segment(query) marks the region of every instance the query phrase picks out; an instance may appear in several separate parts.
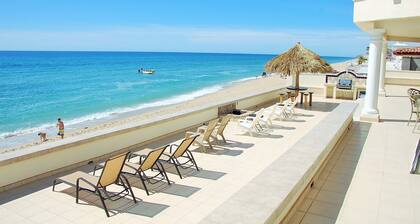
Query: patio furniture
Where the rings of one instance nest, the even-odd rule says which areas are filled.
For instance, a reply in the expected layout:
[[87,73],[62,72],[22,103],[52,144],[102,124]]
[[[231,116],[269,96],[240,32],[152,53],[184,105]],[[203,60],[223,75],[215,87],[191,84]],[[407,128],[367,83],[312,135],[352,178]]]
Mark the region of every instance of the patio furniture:
[[[150,195],[145,182],[146,181],[151,184],[158,183],[156,182],[152,182],[153,179],[160,176],[167,181],[169,186],[171,184],[165,170],[163,165],[159,160],[164,151],[169,145],[155,149],[146,149],[136,152],[130,154],[129,160],[135,156],[139,156],[139,162],[138,164],[130,162],[126,162],[121,172],[133,175],[138,175],[147,194]],[[148,176],[145,171],[153,170],[154,172],[155,168],[158,172],[155,176]]]
[[[410,116],[408,120],[407,125],[409,125],[413,114],[416,114],[416,121],[415,126],[416,128],[419,119],[419,115],[420,111],[418,108],[417,98],[418,99],[420,95],[420,90],[413,88],[409,88],[407,91],[407,92],[410,102],[411,107],[411,111]],[[413,131],[415,129],[414,127]]]
[[312,106],[313,98],[313,93],[315,92],[312,91],[307,92],[309,93],[309,106]]
[[260,117],[259,122],[260,123],[262,123],[266,128],[270,128],[273,124],[273,120],[278,117],[281,117],[281,115],[277,113],[277,105],[274,105],[269,107],[261,110],[263,110],[263,111]]
[[[195,140],[199,135],[194,135],[184,139],[179,145],[173,144],[170,145],[169,150],[169,154],[164,152],[162,157],[168,157],[164,160],[174,165],[179,176],[182,180],[182,176],[179,169],[180,168],[186,169],[192,166],[196,167],[197,172],[199,169],[191,151],[189,148],[193,143]],[[191,166],[189,166],[185,167],[184,165],[188,163],[191,163]],[[180,161],[180,159],[182,159],[185,161]]]
[[291,97],[292,91],[288,91],[286,92],[287,94],[287,99],[289,99]]
[[289,86],[285,88],[289,89],[287,90],[298,91],[305,91],[309,89],[306,87],[298,86],[300,87],[293,86]]
[[279,98],[279,103],[281,103],[286,100],[287,95],[284,93],[280,93]]
[[[55,191],[55,185],[58,183],[65,183],[72,186],[76,187],[76,204],[79,200],[79,191],[84,190],[91,192],[98,195],[107,216],[110,217],[108,210],[105,203],[105,200],[110,200],[114,201],[122,198],[127,195],[131,194],[134,202],[137,203],[136,199],[129,183],[125,176],[121,174],[122,169],[128,153],[125,153],[111,158],[106,161],[104,167],[100,176],[99,177],[80,171],[75,172],[58,178],[53,181],[53,186],[52,190]],[[120,192],[116,193],[108,192],[106,188],[113,184],[119,185],[125,189]]]
[[212,147],[211,140],[212,138],[216,140],[216,138],[213,134],[214,131],[219,119],[213,119],[215,120],[211,120],[207,126],[203,126],[197,129],[197,132],[186,132],[186,136],[185,137],[187,138],[194,135],[198,135],[197,139],[196,137],[195,139],[195,143],[199,144],[205,151],[207,151],[205,146],[204,144],[206,141],[212,151],[213,149],[213,145]]
[[255,136],[252,134],[256,133],[259,133],[263,131],[262,127],[260,126],[259,121],[261,117],[263,110],[264,109],[262,109],[257,112],[256,112],[255,116],[248,116],[244,119],[239,121],[238,123],[240,127],[244,129],[252,136]]
[[276,117],[282,118],[280,117],[287,118],[288,116],[288,115],[286,111],[286,107],[284,103],[286,102],[280,104],[280,103],[275,105],[275,110],[274,110]]
[[300,104],[303,104],[303,100],[304,94],[306,92],[301,91],[303,92],[300,92]]
[[217,127],[216,136],[216,140],[217,138],[217,136],[221,136],[223,140],[224,143],[226,143],[226,140],[224,135],[224,131],[232,116],[233,115],[224,115],[226,116],[222,117],[220,123]]
[[286,118],[293,118],[296,114],[295,109],[294,109],[297,103],[297,101],[295,101],[288,99],[290,100],[285,101],[284,104],[284,111],[286,115],[285,119]]
[[291,97],[290,98],[294,101],[298,99],[300,91],[301,92],[303,92],[308,90],[308,88],[306,87],[298,86],[300,87],[293,86],[289,86],[285,88],[291,91],[292,91]]
[[416,130],[418,122],[419,122],[420,118],[420,95],[414,95],[413,98],[415,102],[415,107],[414,111],[415,109],[416,119],[415,124],[413,128],[413,133]]
[[309,106],[308,103],[308,99],[309,93],[306,92],[302,95],[304,95],[304,108],[307,108]]
[[[311,106],[312,106],[313,94],[315,92],[311,91],[303,91],[301,92],[300,93],[300,104],[305,104],[305,109],[308,105]],[[308,95],[309,97],[309,102],[308,99]]]

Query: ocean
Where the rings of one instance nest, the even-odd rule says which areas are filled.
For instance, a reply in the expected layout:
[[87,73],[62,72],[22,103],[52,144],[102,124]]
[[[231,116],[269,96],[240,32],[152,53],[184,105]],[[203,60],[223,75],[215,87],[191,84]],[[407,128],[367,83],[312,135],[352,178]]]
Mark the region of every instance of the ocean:
[[[56,118],[60,117],[64,120],[67,130],[76,129],[93,122],[110,119],[124,113],[128,113],[178,103],[217,91],[239,80],[254,78],[262,73],[264,64],[275,55],[249,54],[187,53],[127,52],[24,52],[0,51],[0,148],[5,148],[37,139],[36,132],[43,130],[54,135]],[[322,57],[330,63],[342,62],[351,59],[347,57]],[[152,75],[143,75],[138,73],[139,68],[155,69],[156,73]]]

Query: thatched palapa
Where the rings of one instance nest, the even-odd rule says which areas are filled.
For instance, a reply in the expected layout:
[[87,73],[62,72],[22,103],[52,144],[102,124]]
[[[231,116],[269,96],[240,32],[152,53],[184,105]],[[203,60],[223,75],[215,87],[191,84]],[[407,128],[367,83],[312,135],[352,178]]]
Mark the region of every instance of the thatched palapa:
[[328,73],[333,71],[332,67],[326,62],[318,55],[310,50],[305,48],[298,42],[294,47],[290,49],[286,52],[274,58],[265,65],[265,71],[268,73],[280,73],[284,75],[294,75],[294,84],[296,89],[299,89],[299,75],[304,72],[311,73]]

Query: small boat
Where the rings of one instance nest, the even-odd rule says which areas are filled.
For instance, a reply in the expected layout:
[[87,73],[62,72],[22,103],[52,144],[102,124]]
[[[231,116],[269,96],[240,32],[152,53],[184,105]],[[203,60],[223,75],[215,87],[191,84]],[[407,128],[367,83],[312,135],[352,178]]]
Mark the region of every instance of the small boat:
[[155,73],[155,70],[151,69],[144,69],[142,68],[137,71],[140,73],[150,75]]

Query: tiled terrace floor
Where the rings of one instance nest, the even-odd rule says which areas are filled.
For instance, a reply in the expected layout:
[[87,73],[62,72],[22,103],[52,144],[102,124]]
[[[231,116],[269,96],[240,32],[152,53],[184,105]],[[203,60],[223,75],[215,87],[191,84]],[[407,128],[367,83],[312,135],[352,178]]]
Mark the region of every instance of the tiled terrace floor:
[[[409,173],[419,137],[420,130],[413,131],[413,125],[407,126],[407,120],[409,116],[410,106],[406,94],[407,87],[395,86],[387,86],[387,97],[379,97],[379,108],[381,112],[381,122],[372,124],[355,122],[350,132],[340,144],[321,175],[320,182],[314,186],[294,214],[290,223],[309,223],[313,224],[322,223],[368,224],[381,223],[420,223],[420,215],[416,211],[420,206],[420,194],[418,190],[420,183],[420,175]],[[355,119],[359,117],[356,112]]]
[[318,181],[315,181],[313,188],[309,189],[305,197],[289,222],[291,224],[331,224],[335,223],[343,203],[346,194],[351,182],[358,162],[361,154],[364,142],[365,142],[371,125],[367,123],[354,122],[350,130],[342,141],[337,147],[321,173]]
[[407,121],[410,111],[410,105],[405,91],[410,87],[391,86],[387,86],[387,97],[381,97],[379,100],[379,108],[381,111],[382,122],[378,123],[372,124],[365,143],[352,181],[345,198],[344,203],[337,220],[337,223],[379,223],[383,224],[390,223],[401,223],[408,224],[420,222],[420,213],[417,211],[420,206],[420,195],[419,191],[420,181],[420,175],[409,173],[419,137],[420,131],[416,130],[413,134],[413,125],[407,126]]
[[[210,213],[215,208],[226,200],[287,150],[329,113],[337,103],[315,103],[312,111],[299,109],[296,111],[300,114],[294,121],[275,121],[272,131],[267,134],[254,137],[247,136],[235,123],[231,123],[226,130],[228,143],[216,146],[214,151],[207,153],[197,151],[193,152],[202,171],[198,172],[188,169],[186,178],[180,179],[175,173],[173,168],[168,167],[170,180],[174,183],[168,187],[165,182],[148,186],[154,194],[147,196],[138,179],[133,176],[129,180],[133,186],[134,193],[141,201],[135,205],[129,198],[115,202],[108,202],[109,207],[113,210],[112,218],[107,218],[99,203],[98,198],[91,194],[81,194],[82,204],[75,204],[74,189],[64,184],[57,185],[58,192],[52,192],[51,185],[53,178],[49,178],[9,191],[0,194],[0,223],[196,223]],[[171,139],[154,144],[156,146],[168,143]],[[92,166],[86,166],[80,169],[91,171]],[[177,136],[179,140],[182,136]]]

